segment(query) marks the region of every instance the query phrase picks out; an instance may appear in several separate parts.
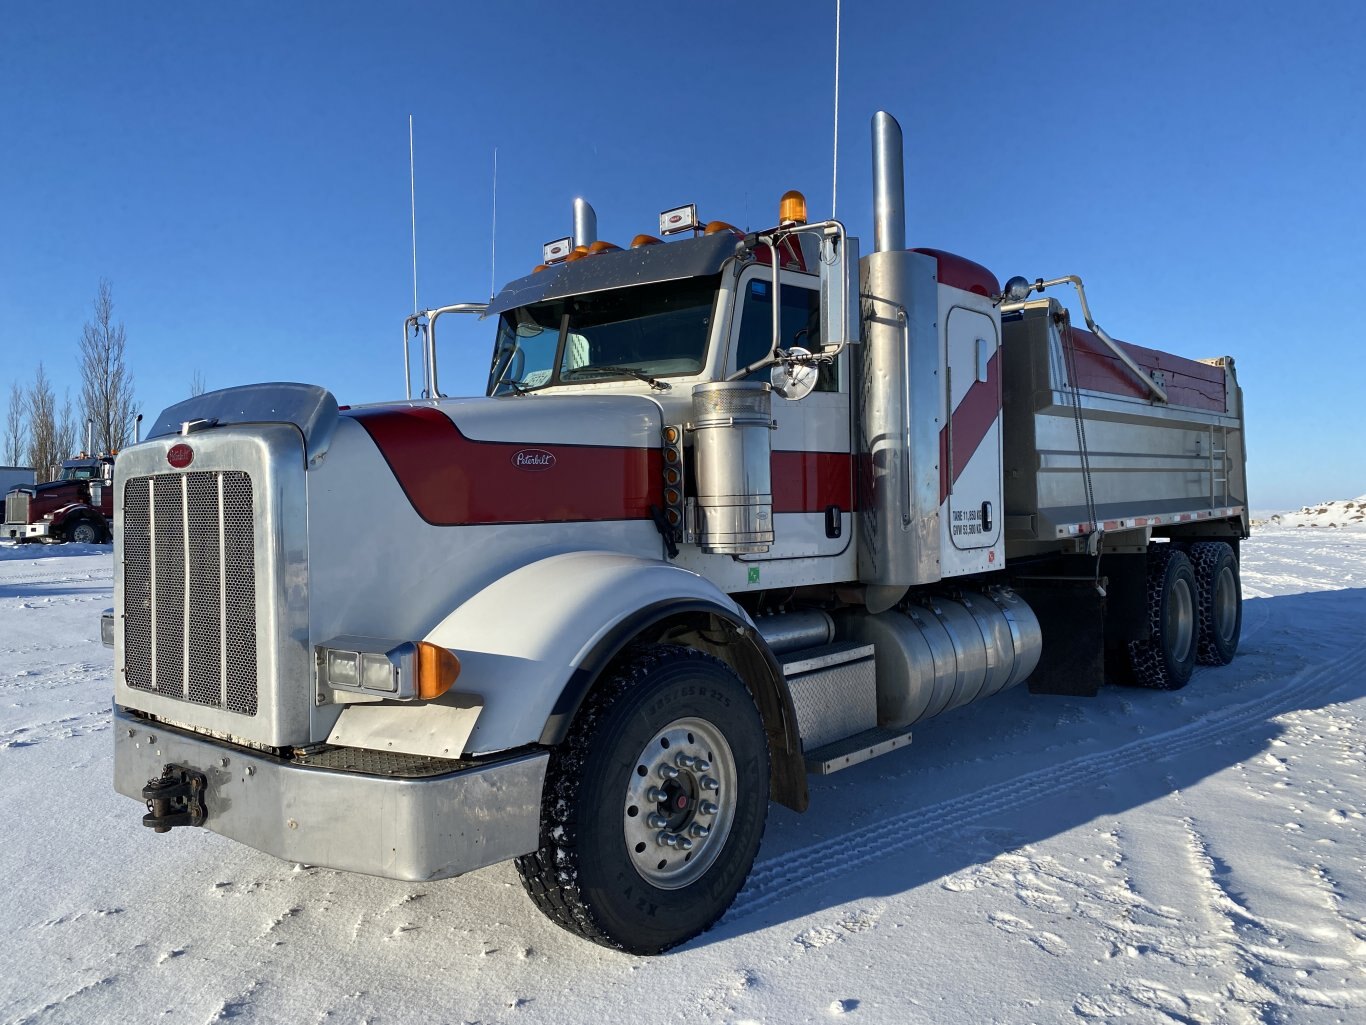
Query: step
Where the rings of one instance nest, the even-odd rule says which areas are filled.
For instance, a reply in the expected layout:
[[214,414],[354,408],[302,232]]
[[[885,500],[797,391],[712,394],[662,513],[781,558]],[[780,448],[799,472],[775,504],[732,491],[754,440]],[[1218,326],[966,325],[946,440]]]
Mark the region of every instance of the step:
[[830,743],[805,753],[807,772],[811,774],[826,775],[910,745],[911,738],[911,727],[876,727]]

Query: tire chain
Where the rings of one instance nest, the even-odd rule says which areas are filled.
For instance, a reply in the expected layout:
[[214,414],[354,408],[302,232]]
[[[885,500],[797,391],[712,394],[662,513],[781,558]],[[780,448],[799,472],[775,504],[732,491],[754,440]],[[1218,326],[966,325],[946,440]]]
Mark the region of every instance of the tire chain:
[[1167,667],[1161,644],[1163,584],[1169,562],[1178,555],[1185,555],[1180,549],[1169,543],[1150,546],[1147,558],[1146,601],[1150,639],[1146,641],[1131,641],[1128,646],[1135,686],[1159,690],[1177,690],[1183,685],[1172,679]]
[[1221,656],[1215,640],[1217,626],[1215,620],[1215,590],[1217,583],[1215,573],[1218,562],[1225,549],[1231,553],[1231,547],[1223,542],[1198,542],[1190,545],[1187,550],[1198,583],[1198,633],[1197,662],[1202,665],[1217,666],[1228,664]]

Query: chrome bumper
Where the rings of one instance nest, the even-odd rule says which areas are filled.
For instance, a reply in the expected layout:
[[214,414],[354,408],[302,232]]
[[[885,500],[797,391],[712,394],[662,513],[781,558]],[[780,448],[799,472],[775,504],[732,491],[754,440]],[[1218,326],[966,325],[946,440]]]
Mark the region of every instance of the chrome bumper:
[[43,538],[52,536],[51,523],[46,521],[41,521],[37,523],[5,523],[0,536],[10,539],[26,540]]
[[116,706],[113,713],[115,730],[115,791],[141,801],[143,787],[170,763],[205,775],[206,828],[283,860],[401,880],[421,880],[450,877],[533,851],[538,847],[541,795],[548,754],[542,751],[515,756],[501,762],[432,777],[396,778],[302,765],[232,747],[158,723],[147,723]]

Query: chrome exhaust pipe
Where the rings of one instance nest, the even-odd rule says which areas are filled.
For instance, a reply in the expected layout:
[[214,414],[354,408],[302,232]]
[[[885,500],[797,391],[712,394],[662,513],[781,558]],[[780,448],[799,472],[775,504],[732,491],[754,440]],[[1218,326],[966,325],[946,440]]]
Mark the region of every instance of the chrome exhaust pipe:
[[573,205],[573,243],[574,247],[590,245],[598,240],[596,215],[592,206],[585,200],[581,198],[575,198]]
[[874,201],[874,239],[876,252],[900,251],[906,249],[905,234],[903,150],[901,129],[895,118],[885,111],[879,111],[872,117],[872,146]]

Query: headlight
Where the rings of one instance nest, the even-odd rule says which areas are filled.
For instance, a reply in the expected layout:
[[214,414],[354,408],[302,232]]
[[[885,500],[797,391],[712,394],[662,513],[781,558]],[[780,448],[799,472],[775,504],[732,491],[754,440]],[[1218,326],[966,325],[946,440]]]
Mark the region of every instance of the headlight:
[[413,642],[347,636],[334,639],[316,648],[320,684],[334,689],[405,701],[432,700],[447,692],[458,677],[461,667],[457,656],[446,648],[425,641]]

